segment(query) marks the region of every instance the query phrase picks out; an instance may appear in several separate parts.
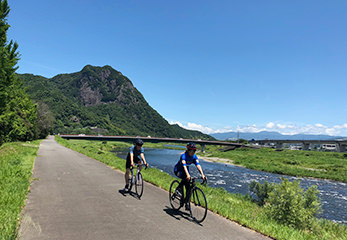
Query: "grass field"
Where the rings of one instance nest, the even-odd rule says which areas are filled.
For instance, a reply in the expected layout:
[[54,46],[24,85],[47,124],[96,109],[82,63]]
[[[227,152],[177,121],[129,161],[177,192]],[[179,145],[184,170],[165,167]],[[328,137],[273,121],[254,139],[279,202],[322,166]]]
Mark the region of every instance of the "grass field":
[[[316,220],[310,229],[300,230],[290,227],[282,225],[269,218],[262,207],[260,207],[252,201],[250,197],[237,194],[232,194],[221,188],[214,188],[206,186],[201,186],[207,197],[209,209],[225,217],[273,238],[278,239],[292,240],[315,239],[319,240],[328,239],[334,240],[339,239],[346,239],[347,233],[347,229],[346,225],[342,225],[325,220]],[[125,171],[125,160],[116,157],[115,152],[131,146],[127,143],[115,142],[102,142],[79,140],[65,140],[56,136],[56,140],[63,145],[109,165],[117,169]],[[168,190],[171,182],[174,178],[168,174],[156,169],[150,168],[143,172],[144,179],[164,189]],[[146,147],[154,147],[163,148],[163,144],[146,144]]]
[[205,153],[198,153],[202,156],[215,157],[229,159],[232,164],[240,165],[252,169],[293,176],[312,177],[317,178],[335,180],[347,183],[347,153],[328,152],[306,151],[289,150],[277,151],[273,148],[251,149],[247,148],[237,149],[230,151],[223,152],[219,150],[223,147],[217,146],[207,146]]
[[30,183],[34,161],[39,145],[39,141],[25,143],[21,142],[10,143],[6,143],[0,147],[0,239],[3,240],[16,239],[17,235],[17,229],[19,222],[20,213],[25,203],[26,196],[29,190]]

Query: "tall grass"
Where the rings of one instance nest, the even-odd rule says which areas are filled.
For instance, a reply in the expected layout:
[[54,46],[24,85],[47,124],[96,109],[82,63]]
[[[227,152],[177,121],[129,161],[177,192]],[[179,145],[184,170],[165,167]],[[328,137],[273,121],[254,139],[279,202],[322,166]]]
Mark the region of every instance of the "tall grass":
[[[276,239],[291,240],[311,239],[318,240],[338,240],[346,239],[347,233],[347,227],[330,221],[318,220],[314,221],[314,226],[310,229],[300,230],[280,224],[268,217],[263,208],[254,203],[249,196],[230,193],[221,188],[214,188],[206,186],[201,186],[206,195],[208,203],[209,209],[214,212],[234,221],[242,225],[255,230]],[[125,160],[117,157],[113,151],[126,147],[130,147],[130,144],[115,142],[94,142],[82,140],[66,140],[56,136],[56,140],[63,145],[116,168],[125,171]],[[173,179],[170,175],[157,169],[150,168],[142,172],[145,180],[154,184],[164,189],[168,190]],[[151,147],[156,146],[152,144]]]
[[15,239],[17,236],[17,229],[19,222],[19,215],[25,203],[26,196],[29,190],[30,181],[32,173],[33,165],[39,145],[39,141],[25,143],[21,142],[10,143],[6,143],[0,147],[0,239],[4,240],[11,239]]

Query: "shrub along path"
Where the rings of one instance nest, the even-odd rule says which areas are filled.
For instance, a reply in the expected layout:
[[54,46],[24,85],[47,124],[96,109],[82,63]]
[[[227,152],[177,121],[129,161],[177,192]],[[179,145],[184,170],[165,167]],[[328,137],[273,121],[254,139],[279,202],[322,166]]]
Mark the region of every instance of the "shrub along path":
[[41,143],[35,163],[33,179],[37,179],[33,182],[23,214],[23,221],[20,227],[20,239],[137,239],[261,239],[269,239],[262,235],[209,212],[206,220],[200,225],[191,221],[188,215],[183,212],[176,213],[172,211],[168,200],[168,193],[161,189],[150,184],[145,184],[144,194],[141,200],[129,195],[124,195],[119,192],[124,186],[124,177],[123,173],[112,169],[106,165],[62,146],[55,142],[54,138],[50,137]]

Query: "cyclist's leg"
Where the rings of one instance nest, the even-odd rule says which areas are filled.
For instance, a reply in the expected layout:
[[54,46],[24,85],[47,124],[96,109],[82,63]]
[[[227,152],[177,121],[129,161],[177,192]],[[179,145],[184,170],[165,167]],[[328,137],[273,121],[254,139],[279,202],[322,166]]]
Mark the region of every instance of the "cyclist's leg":
[[186,191],[186,195],[184,201],[185,205],[186,204],[189,202],[190,198],[190,185],[189,180],[188,182],[185,178],[184,183]]
[[184,188],[182,187],[186,186],[186,196],[188,192],[187,191],[187,182],[189,186],[189,183],[186,179],[187,177],[184,171],[178,171],[176,175],[177,176],[180,178],[181,178],[181,180],[178,186],[178,188],[182,195],[181,202],[181,206],[183,206],[186,201],[185,200],[186,197],[184,193]]
[[182,194],[183,192],[183,185],[185,184],[184,182],[186,179],[186,175],[184,171],[179,171],[175,172],[176,176],[180,178],[181,180],[178,186],[179,189],[182,190]]
[[[179,171],[176,175],[181,178],[181,182],[180,182],[179,186],[178,186],[182,193],[183,198],[181,199],[184,200],[182,203],[182,204],[187,203],[189,201],[190,185],[188,180],[187,182],[187,176],[185,172],[186,171]],[[186,193],[184,197],[183,185],[184,187],[185,185],[185,193]]]
[[126,167],[125,178],[125,186],[124,190],[127,190],[129,186],[129,180],[130,168],[131,164],[129,163],[131,163],[129,155],[128,155],[126,163]]

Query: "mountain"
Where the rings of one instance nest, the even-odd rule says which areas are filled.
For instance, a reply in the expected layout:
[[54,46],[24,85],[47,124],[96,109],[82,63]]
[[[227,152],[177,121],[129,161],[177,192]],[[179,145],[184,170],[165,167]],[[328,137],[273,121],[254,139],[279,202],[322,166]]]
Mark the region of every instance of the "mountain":
[[64,134],[77,134],[81,133],[90,134],[117,135],[147,136],[166,137],[177,137],[197,139],[214,139],[210,136],[196,131],[190,131],[177,126],[170,125],[163,117],[148,104],[140,92],[135,88],[130,80],[120,72],[109,66],[99,67],[87,65],[79,72],[68,74],[61,74],[49,79],[44,77],[31,74],[17,74],[23,81],[28,93],[33,100],[41,105],[48,105],[50,111],[54,117],[53,132]]
[[252,139],[259,140],[269,139],[274,140],[331,140],[340,139],[344,137],[335,136],[323,135],[297,134],[293,135],[284,135],[277,132],[263,131],[255,133],[245,132],[236,133],[238,132],[234,132],[218,133],[212,134],[210,135],[219,140],[224,140],[228,139],[233,140],[241,139],[250,140]]

